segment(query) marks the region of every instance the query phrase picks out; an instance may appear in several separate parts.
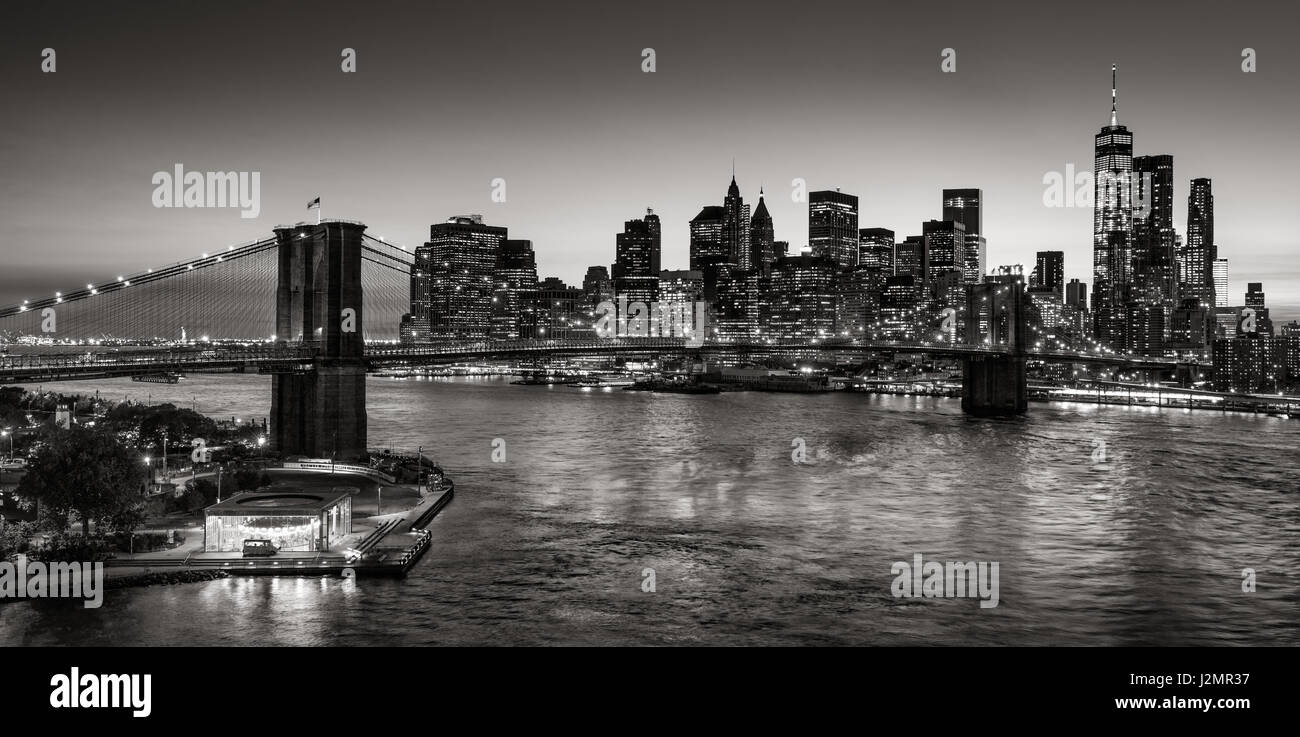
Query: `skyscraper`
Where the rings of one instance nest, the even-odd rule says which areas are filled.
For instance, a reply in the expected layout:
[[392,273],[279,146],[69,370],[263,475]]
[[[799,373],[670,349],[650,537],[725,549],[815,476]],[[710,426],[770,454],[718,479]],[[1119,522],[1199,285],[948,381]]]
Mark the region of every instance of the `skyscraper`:
[[1179,274],[1173,219],[1173,157],[1169,155],[1137,156],[1133,160],[1134,209],[1133,216],[1133,289],[1130,297],[1143,303],[1172,305],[1178,295]]
[[931,220],[923,223],[922,233],[925,239],[929,262],[929,268],[935,272],[953,270],[965,272],[965,252],[966,242],[964,225],[960,221],[944,220]]
[[756,332],[759,327],[759,272],[745,270],[729,263],[718,267],[715,301],[712,305],[713,325],[712,335],[719,340],[728,342],[743,341],[757,337]]
[[755,270],[766,273],[770,271],[771,265],[777,257],[774,247],[774,230],[773,221],[766,206],[762,189],[760,189],[760,199],[751,219],[749,229],[749,241],[748,258],[741,261],[741,267],[750,270]]
[[531,241],[506,239],[502,242],[493,279],[496,287],[493,294],[491,338],[504,340],[529,339],[534,338],[536,306],[537,280],[535,257]]
[[[506,227],[484,225],[481,215],[454,216],[445,222],[431,225],[430,241],[417,248],[416,266],[427,268],[428,278],[427,296],[429,329],[432,339],[485,339],[491,333],[492,297],[495,290],[494,278],[500,248],[507,235]],[[412,314],[419,317],[414,308]]]
[[987,242],[982,230],[982,190],[977,188],[965,188],[963,189],[944,189],[942,193],[942,220],[963,223],[965,235],[964,262],[963,267],[965,284],[981,283],[986,270],[986,262]]
[[894,275],[909,275],[914,277],[916,286],[919,290],[929,278],[930,270],[930,261],[927,246],[927,238],[923,235],[909,236],[895,247]]
[[1117,119],[1116,67],[1112,66],[1112,107],[1109,125],[1103,127],[1095,137],[1093,261],[1094,277],[1092,302],[1096,321],[1096,332],[1099,342],[1121,348],[1124,318],[1123,303],[1127,297],[1132,253],[1131,188],[1133,136]]
[[625,222],[624,231],[616,235],[616,260],[613,267],[613,280],[616,299],[625,299],[629,302],[642,302],[647,304],[658,301],[661,245],[660,220],[651,209],[647,209],[644,219],[634,219]]
[[879,267],[860,264],[854,270],[844,270],[837,273],[835,285],[836,297],[836,330],[842,337],[861,337],[870,335],[871,324],[879,317],[880,300],[885,280],[892,272]]
[[1065,296],[1063,314],[1063,329],[1057,337],[1075,347],[1084,348],[1087,342],[1093,335],[1093,328],[1092,321],[1088,319],[1087,284],[1077,279],[1071,279],[1065,286]]
[[1187,238],[1182,259],[1182,280],[1184,284],[1184,296],[1200,298],[1205,305],[1217,304],[1214,276],[1214,262],[1217,257],[1214,241],[1214,203],[1211,180],[1207,178],[1192,179],[1188,201]]
[[1228,307],[1228,260],[1223,258],[1215,258],[1213,265],[1213,277],[1215,288],[1215,296],[1214,307]]
[[705,289],[705,300],[711,303],[716,299],[716,288],[719,268],[728,263],[728,256],[722,244],[722,232],[724,217],[724,208],[720,206],[706,206],[690,221],[689,262],[690,269],[703,273]]
[[430,340],[430,321],[432,276],[431,249],[427,247],[417,247],[411,269],[410,284],[410,306],[409,319],[403,318],[405,342],[422,342]]
[[883,228],[866,228],[859,231],[858,265],[862,266],[884,270],[887,276],[894,274],[895,248],[895,231]]
[[690,269],[695,270],[702,270],[708,267],[727,262],[728,253],[723,249],[722,238],[722,231],[724,216],[724,208],[719,206],[705,206],[690,222]]
[[1060,296],[1064,296],[1065,287],[1064,274],[1064,251],[1038,251],[1036,255],[1036,269],[1038,283],[1030,286],[1037,286],[1056,291]]
[[607,267],[600,265],[589,266],[585,274],[582,288],[584,297],[588,304],[594,306],[605,301],[614,301],[613,283]]
[[836,190],[809,192],[809,245],[814,256],[828,258],[842,269],[856,266],[858,254],[858,197]]
[[769,288],[759,297],[764,325],[763,336],[778,340],[808,339],[829,337],[835,331],[835,278],[840,266],[835,261],[806,254],[779,258],[773,266]]
[[749,248],[750,236],[750,216],[749,207],[745,205],[739,191],[734,172],[723,203],[723,220],[721,230],[721,248],[727,256],[727,263],[740,265],[744,269],[752,268],[747,265],[753,258]]

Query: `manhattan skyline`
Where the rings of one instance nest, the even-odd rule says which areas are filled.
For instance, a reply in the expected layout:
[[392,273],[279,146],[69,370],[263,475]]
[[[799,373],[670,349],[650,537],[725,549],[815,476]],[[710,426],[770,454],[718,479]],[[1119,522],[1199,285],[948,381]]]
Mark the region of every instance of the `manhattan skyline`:
[[[1282,24],[1212,5],[1180,15],[1129,7],[1110,35],[1087,45],[1062,45],[1071,24],[1084,29],[1099,6],[1051,14],[1030,5],[997,15],[951,4],[947,13],[849,7],[829,23],[831,4],[724,4],[691,11],[689,25],[668,7],[629,24],[589,3],[516,9],[485,51],[473,38],[421,42],[419,21],[491,30],[504,12],[453,3],[426,10],[387,4],[365,13],[329,2],[310,15],[238,4],[239,16],[201,7],[174,14],[150,5],[91,23],[64,6],[9,11],[6,27],[25,29],[0,52],[16,112],[6,120],[3,216],[10,228],[0,303],[11,303],[261,237],[276,223],[308,220],[303,203],[320,195],[325,216],[361,219],[377,234],[413,249],[425,240],[429,224],[472,212],[535,244],[540,272],[579,284],[587,266],[610,263],[621,224],[652,206],[663,222],[663,269],[686,268],[689,219],[724,193],[732,166],[747,203],[764,188],[776,235],[796,252],[807,243],[807,204],[790,200],[791,179],[803,178],[810,191],[837,188],[860,198],[860,227],[889,227],[901,239],[940,214],[942,188],[982,188],[989,265],[1032,264],[1037,250],[1064,250],[1066,277],[1092,283],[1092,209],[1044,207],[1044,174],[1091,171],[1093,134],[1110,117],[1109,65],[1118,64],[1121,120],[1134,134],[1134,155],[1174,155],[1174,225],[1185,235],[1188,182],[1201,176],[1213,180],[1218,251],[1230,261],[1229,302],[1240,303],[1248,281],[1264,282],[1276,321],[1300,318],[1300,278],[1294,233],[1271,222],[1290,212],[1295,151],[1286,146],[1289,123],[1297,114]],[[262,172],[261,216],[244,221],[233,209],[153,209],[150,176],[180,162],[188,169]],[[317,97],[350,105],[351,115],[303,114]],[[291,29],[305,39],[293,56],[273,53],[275,39]],[[1248,46],[1259,53],[1259,72],[1244,75],[1239,53]],[[929,47],[888,29],[931,27]],[[357,50],[358,73],[340,74],[339,50]],[[40,73],[40,51],[58,50],[58,73]],[[957,72],[941,73],[941,49],[956,49]],[[641,72],[641,49],[656,49],[656,72]],[[505,179],[507,202],[492,202],[492,184]],[[1167,46],[1149,42],[1155,25],[1169,30]],[[725,19],[735,34],[718,37],[707,30]],[[250,53],[212,40],[242,38]],[[816,36],[843,43],[805,43]]]

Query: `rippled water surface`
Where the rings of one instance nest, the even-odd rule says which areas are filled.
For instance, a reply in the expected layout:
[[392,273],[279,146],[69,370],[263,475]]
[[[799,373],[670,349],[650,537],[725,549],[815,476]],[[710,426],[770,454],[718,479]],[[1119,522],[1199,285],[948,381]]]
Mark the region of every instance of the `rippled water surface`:
[[[977,420],[962,416],[958,400],[852,394],[798,395],[735,393],[707,396],[515,386],[497,378],[412,381],[370,379],[370,445],[426,449],[457,479],[457,499],[432,523],[433,546],[406,580],[228,579],[209,583],[112,591],[99,611],[60,601],[0,605],[0,643],[7,644],[985,644],[1300,644],[1300,420],[1165,409],[1035,404],[1018,420]],[[58,385],[57,390],[190,403],[211,415],[265,416],[269,402],[269,379],[244,377],[190,378],[176,387],[116,381]],[[975,599],[900,599],[891,595],[891,564],[917,554],[936,561],[999,561],[1000,605],[982,610]],[[1242,570],[1256,571],[1257,591],[1242,592]],[[506,463],[491,461],[495,438],[505,440]],[[654,569],[655,592],[641,590],[645,568]],[[801,444],[808,463],[791,462]],[[1102,441],[1107,462],[1093,463]]]

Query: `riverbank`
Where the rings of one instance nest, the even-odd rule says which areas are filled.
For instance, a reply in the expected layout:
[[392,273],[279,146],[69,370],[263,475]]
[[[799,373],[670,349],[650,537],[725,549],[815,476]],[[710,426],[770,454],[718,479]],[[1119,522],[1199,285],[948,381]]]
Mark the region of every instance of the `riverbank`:
[[104,588],[108,590],[125,588],[205,582],[229,577],[229,572],[222,570],[201,570],[189,569],[161,572],[150,571],[141,573],[120,569],[106,568]]

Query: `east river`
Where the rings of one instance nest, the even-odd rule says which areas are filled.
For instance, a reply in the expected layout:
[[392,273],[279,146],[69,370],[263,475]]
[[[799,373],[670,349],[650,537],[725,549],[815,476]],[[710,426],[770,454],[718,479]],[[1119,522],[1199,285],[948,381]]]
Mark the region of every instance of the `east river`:
[[[512,386],[504,379],[403,380],[373,377],[369,383],[370,446],[426,451],[457,481],[457,499],[432,523],[433,546],[406,579],[234,578],[205,583],[108,591],[101,610],[82,609],[79,602],[41,601],[0,605],[0,645],[808,644],[990,644],[1155,645],[1300,644],[1300,420],[1157,408],[1032,403],[1026,417],[1012,420],[967,419],[954,399],[836,393],[819,395],[741,393],[695,396],[567,387]],[[56,391],[190,405],[213,417],[265,417],[270,404],[267,376],[192,376],[173,386],[114,380],[46,385]],[[1000,565],[999,606],[982,609],[974,598],[895,598],[891,565],[920,553],[934,561],[995,561]],[[1255,591],[1243,591],[1243,570],[1254,570]]]

